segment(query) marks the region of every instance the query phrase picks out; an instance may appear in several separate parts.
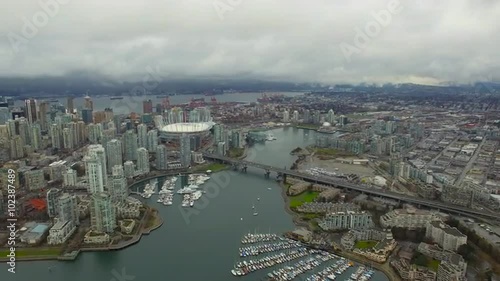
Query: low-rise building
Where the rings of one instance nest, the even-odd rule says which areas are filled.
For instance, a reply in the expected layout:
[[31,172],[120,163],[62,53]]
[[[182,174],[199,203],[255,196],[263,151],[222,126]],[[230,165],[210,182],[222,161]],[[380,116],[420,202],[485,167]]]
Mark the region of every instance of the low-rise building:
[[91,230],[85,234],[84,239],[84,243],[87,244],[105,244],[110,242],[110,236],[106,233],[98,232]]
[[91,202],[88,198],[81,200],[78,204],[78,210],[80,219],[83,219],[89,216],[90,214],[90,208]]
[[29,222],[31,223],[27,223],[22,227],[25,229],[20,236],[20,241],[23,243],[29,244],[30,245],[34,245],[38,244],[44,240],[48,232],[51,225],[47,223],[43,223]]
[[361,230],[351,229],[341,237],[341,244],[345,249],[352,250],[354,247],[357,241],[364,241],[368,240],[381,241],[386,239],[391,240],[393,239],[392,233],[389,231],[383,231],[372,229]]
[[397,244],[395,240],[393,239],[384,239],[376,244],[373,248],[369,249],[354,249],[353,252],[357,254],[361,255],[369,259],[379,263],[384,263],[387,259],[390,254],[395,248]]
[[467,236],[463,234],[456,228],[450,226],[441,221],[432,221],[427,224],[426,237],[430,238],[434,241],[445,250],[457,251],[460,246],[467,243]]
[[452,251],[447,250],[443,250],[443,249],[436,245],[428,244],[423,242],[418,245],[417,251],[421,253],[434,259],[442,261],[445,260],[449,260],[453,259],[458,260],[463,258],[458,254]]
[[324,219],[320,221],[318,225],[324,230],[331,230],[354,229],[365,229],[370,228],[374,226],[371,213],[364,211],[350,211],[344,212],[336,212],[328,213]]
[[49,245],[56,245],[65,243],[71,236],[75,231],[76,229],[76,225],[71,221],[65,220],[67,221],[57,221],[54,225],[49,231],[49,236],[47,237],[47,241]]
[[409,208],[393,210],[380,217],[380,223],[383,228],[401,227],[404,228],[425,228],[428,222],[433,221],[438,221],[442,219],[442,215],[439,213],[433,211],[421,210],[410,207]]
[[452,259],[444,260],[439,265],[437,273],[437,281],[463,281],[467,280],[466,277],[466,272],[467,264],[460,255],[456,255]]
[[297,229],[292,232],[291,231],[291,235],[295,237],[297,239],[302,241],[307,242],[311,241],[312,237],[312,232],[306,229],[302,228],[298,229]]
[[122,219],[126,219],[139,218],[140,214],[140,207],[139,205],[127,202],[122,202],[120,203],[115,203],[114,206],[116,208],[115,211],[117,217]]
[[132,232],[136,224],[135,220],[131,219],[125,219],[119,221],[120,230],[122,233],[129,234]]
[[410,262],[404,259],[396,260],[391,262],[391,266],[396,270],[403,280],[420,281],[427,281],[436,279],[436,273],[428,269],[428,268],[410,264]]

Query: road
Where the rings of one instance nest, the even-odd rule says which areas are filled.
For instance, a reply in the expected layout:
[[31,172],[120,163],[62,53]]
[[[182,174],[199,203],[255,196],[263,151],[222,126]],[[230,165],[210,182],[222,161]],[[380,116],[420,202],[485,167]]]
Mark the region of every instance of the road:
[[457,214],[475,217],[475,218],[482,217],[498,221],[500,214],[487,211],[481,211],[472,209],[465,207],[439,201],[414,197],[408,196],[390,191],[371,189],[355,184],[346,180],[329,178],[328,177],[305,174],[291,170],[287,170],[267,165],[243,160],[238,160],[218,155],[204,153],[204,158],[237,165],[240,167],[249,166],[262,169],[268,171],[273,171],[279,174],[287,175],[307,181],[334,187],[343,188],[360,192],[375,196],[383,197],[416,205],[426,206],[430,208]]
[[436,155],[436,157],[435,157],[425,165],[425,169],[427,169],[429,165],[434,164],[437,159],[442,156],[444,152],[448,150],[460,137],[461,136],[457,136],[453,141],[452,140],[448,146],[447,146]]
[[483,138],[482,142],[480,143],[470,160],[465,167],[460,175],[455,182],[455,186],[460,186],[460,185],[468,172],[472,167],[472,166],[475,162],[477,158],[478,157],[482,147],[486,140],[486,138]]

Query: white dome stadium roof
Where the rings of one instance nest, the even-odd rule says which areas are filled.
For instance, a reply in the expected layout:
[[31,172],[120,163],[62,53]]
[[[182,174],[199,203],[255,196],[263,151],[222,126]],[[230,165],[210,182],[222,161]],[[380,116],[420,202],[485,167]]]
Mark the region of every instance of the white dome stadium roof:
[[162,128],[162,131],[170,133],[194,133],[207,131],[211,129],[215,123],[211,122],[202,122],[200,123],[176,123],[167,125]]
[[324,127],[329,127],[332,125],[328,122],[325,122],[321,125]]

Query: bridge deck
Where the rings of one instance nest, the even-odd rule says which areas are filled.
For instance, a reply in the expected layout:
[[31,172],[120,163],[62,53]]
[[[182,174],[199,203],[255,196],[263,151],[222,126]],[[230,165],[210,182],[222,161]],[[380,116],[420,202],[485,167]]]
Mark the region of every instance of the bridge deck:
[[485,217],[491,219],[498,220],[500,214],[488,212],[480,211],[439,201],[413,197],[389,191],[381,190],[367,189],[363,187],[344,180],[317,176],[279,168],[259,163],[244,160],[240,160],[218,155],[204,153],[203,156],[208,159],[223,161],[231,164],[244,165],[271,171],[302,179],[308,181],[335,187],[351,189],[360,192],[366,193],[371,195],[378,196],[414,204],[421,205],[440,210],[452,212],[467,215],[472,215]]

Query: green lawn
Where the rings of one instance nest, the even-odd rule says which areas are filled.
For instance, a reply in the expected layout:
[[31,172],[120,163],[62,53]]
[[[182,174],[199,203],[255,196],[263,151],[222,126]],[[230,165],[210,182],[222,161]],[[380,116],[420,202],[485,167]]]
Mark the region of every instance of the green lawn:
[[229,157],[236,158],[243,156],[245,149],[243,148],[231,148],[229,151]]
[[415,255],[412,260],[412,263],[417,265],[426,267],[435,272],[437,272],[438,267],[440,263],[440,261],[433,259],[420,253],[415,254]]
[[299,195],[295,196],[290,196],[290,206],[291,208],[295,208],[300,206],[304,203],[309,202],[313,202],[315,198],[319,195],[319,192],[312,192],[306,191]]
[[437,272],[439,264],[440,264],[440,261],[438,260],[433,259],[429,259],[427,265],[428,268],[435,272]]
[[306,213],[308,214],[302,214],[300,215],[303,219],[310,220],[318,218],[319,218],[323,215],[311,213]]
[[216,172],[226,169],[228,166],[224,164],[217,163],[214,163],[207,165],[206,170],[211,170],[212,172]]
[[372,248],[379,242],[375,241],[357,241],[355,245],[355,248],[362,249],[367,249]]
[[[39,248],[41,249],[33,248],[24,249],[22,248],[17,248],[16,251],[16,256],[17,258],[24,257],[30,257],[51,256],[59,256],[61,252],[61,248]],[[6,257],[10,252],[11,251],[4,250],[0,250],[0,257]]]

